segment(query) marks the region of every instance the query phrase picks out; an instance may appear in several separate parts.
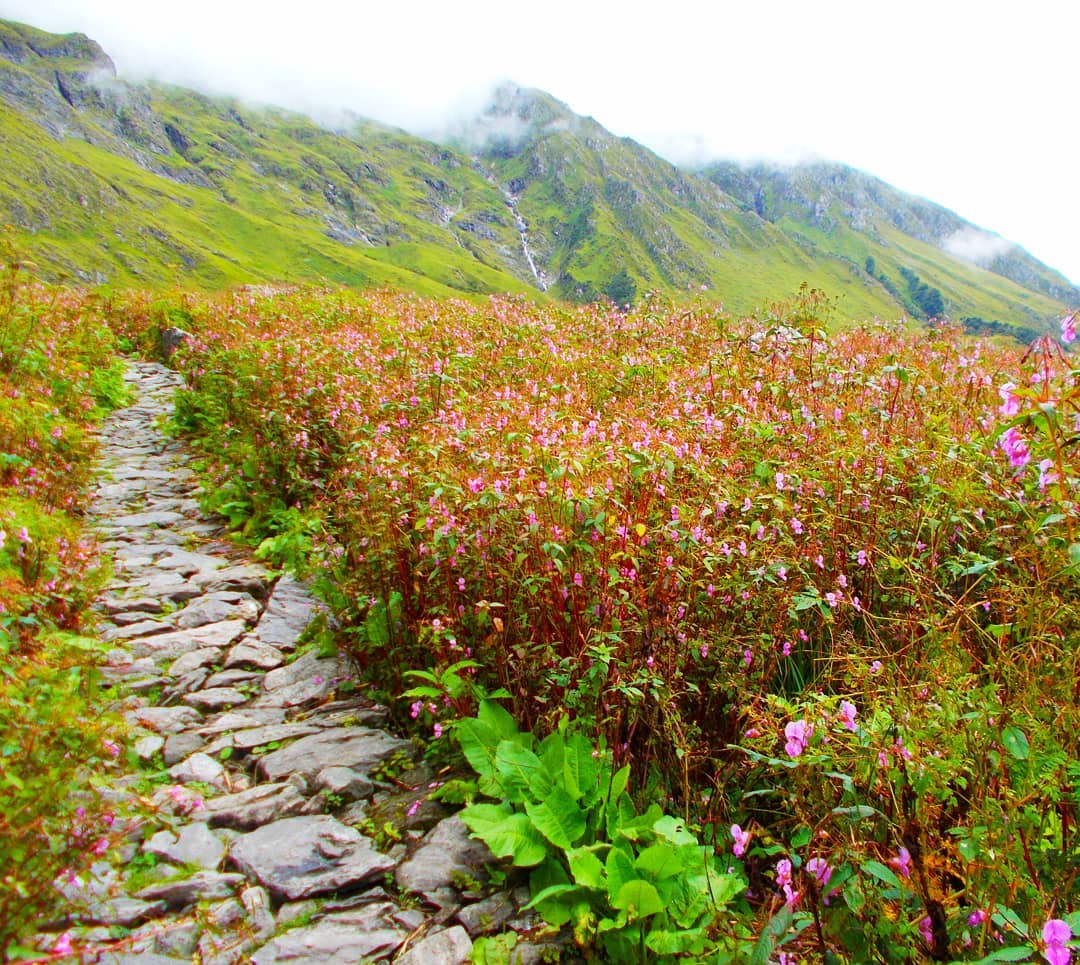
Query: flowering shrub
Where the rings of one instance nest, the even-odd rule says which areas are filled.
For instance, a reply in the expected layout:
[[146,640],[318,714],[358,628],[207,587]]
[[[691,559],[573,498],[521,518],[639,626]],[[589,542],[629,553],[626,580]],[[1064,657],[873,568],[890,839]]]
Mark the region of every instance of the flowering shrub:
[[94,702],[96,641],[78,634],[86,608],[104,578],[91,540],[83,533],[73,512],[83,499],[92,453],[88,430],[96,413],[123,400],[122,370],[113,354],[114,336],[79,294],[24,284],[21,266],[12,252],[4,251],[5,265],[0,276],[0,802],[0,958],[16,953],[13,943],[23,931],[48,919],[58,897],[54,880],[76,881],[97,855],[107,832],[108,816],[90,791],[90,775],[112,763],[120,749],[107,738],[111,721]]
[[[1077,717],[1077,601],[1075,383],[1068,356],[1044,341],[1029,354],[941,329],[918,333],[883,324],[825,334],[802,302],[765,320],[735,320],[714,309],[539,308],[514,299],[433,303],[395,294],[252,290],[183,303],[194,341],[177,356],[190,386],[179,416],[211,459],[217,506],[272,552],[277,546],[317,568],[343,627],[343,640],[366,676],[399,695],[418,670],[431,682],[470,675],[478,684],[427,697],[417,714],[427,728],[476,712],[468,694],[505,690],[521,727],[547,734],[563,713],[642,782],[652,773],[685,816],[712,828],[735,826],[769,950],[824,949],[886,960],[988,954],[997,940],[1026,939],[1076,904]],[[113,304],[118,327],[136,339],[144,304]],[[989,915],[980,931],[967,923],[976,911]]]

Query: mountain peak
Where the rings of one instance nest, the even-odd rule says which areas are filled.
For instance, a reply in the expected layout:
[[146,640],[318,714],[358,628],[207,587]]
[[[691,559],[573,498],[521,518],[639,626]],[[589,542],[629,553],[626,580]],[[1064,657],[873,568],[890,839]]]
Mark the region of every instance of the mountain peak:
[[4,58],[16,64],[28,66],[49,62],[51,66],[81,71],[87,74],[102,73],[112,77],[117,77],[115,64],[98,43],[82,33],[73,33],[61,35],[48,33],[28,25],[11,21],[0,21],[0,47]]

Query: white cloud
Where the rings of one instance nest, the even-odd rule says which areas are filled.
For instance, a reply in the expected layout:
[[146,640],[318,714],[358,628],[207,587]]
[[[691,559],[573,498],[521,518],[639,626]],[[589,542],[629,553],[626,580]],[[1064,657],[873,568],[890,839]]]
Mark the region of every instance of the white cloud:
[[1080,282],[1080,247],[1074,239],[1080,215],[1074,156],[1067,144],[1069,92],[1075,90],[1075,37],[1080,35],[1080,4],[1030,0],[1021,7],[970,0],[910,0],[866,6],[865,0],[776,0],[758,5],[671,0],[659,6],[639,0],[547,0],[541,5],[485,0],[343,3],[338,0],[188,0],[181,6],[137,0],[0,0],[0,14],[53,31],[83,31],[101,43],[127,76],[146,76],[331,117],[345,109],[422,134],[445,128],[446,118],[474,112],[497,81],[506,78],[545,90],[622,136],[631,136],[675,157],[794,158],[813,155],[841,160],[954,210],[964,218],[1003,235]]
[[1008,253],[1015,248],[1014,244],[1006,239],[974,228],[964,228],[943,239],[942,246],[944,250],[957,257],[983,267],[987,267],[997,258]]

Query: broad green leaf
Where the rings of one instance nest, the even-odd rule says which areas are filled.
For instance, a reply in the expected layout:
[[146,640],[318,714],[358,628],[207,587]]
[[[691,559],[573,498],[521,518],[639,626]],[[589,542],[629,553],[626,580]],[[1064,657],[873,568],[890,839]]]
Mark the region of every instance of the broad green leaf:
[[705,932],[700,928],[677,930],[650,929],[646,937],[646,946],[657,955],[672,956],[683,954],[699,954],[705,949]]
[[477,715],[478,719],[488,727],[500,739],[513,739],[519,736],[517,725],[514,719],[506,709],[491,700],[485,700],[480,703]]
[[536,829],[526,814],[514,813],[497,824],[492,825],[477,834],[496,856],[510,858],[514,866],[527,867],[536,865],[544,860],[548,853],[548,846],[544,838]]
[[604,866],[592,848],[583,847],[570,850],[566,853],[572,877],[577,884],[596,889],[606,889],[606,878]]
[[575,800],[583,800],[587,807],[591,805],[598,799],[600,790],[598,780],[600,768],[598,758],[593,756],[594,750],[588,739],[583,734],[573,734],[566,740],[564,756],[563,773],[567,790]]
[[484,835],[500,825],[513,813],[511,807],[504,803],[495,804],[485,803],[475,803],[466,807],[459,812],[459,817],[474,835],[483,839]]
[[989,965],[987,963],[1024,961],[1034,954],[1034,949],[1027,945],[1004,947],[996,950],[989,955],[977,961],[973,965]]
[[853,806],[833,808],[831,813],[839,817],[843,817],[853,820],[861,820],[881,814],[881,812],[867,805],[853,805]]
[[512,740],[502,740],[498,745],[495,755],[495,767],[498,777],[511,799],[515,801],[523,801],[529,797],[537,801],[542,801],[551,793],[552,784],[543,763],[535,753]]
[[495,769],[495,753],[499,738],[495,731],[486,723],[478,719],[467,718],[459,721],[454,728],[454,733],[466,759],[479,778],[478,786],[481,792],[493,797],[504,797],[502,786]]
[[614,902],[614,898],[625,884],[636,877],[636,873],[632,859],[621,849],[613,847],[609,850],[605,863],[609,900]]
[[901,888],[901,883],[895,872],[887,866],[875,860],[868,860],[860,866],[863,872],[885,883],[897,888]]
[[536,828],[555,846],[565,850],[571,849],[580,839],[586,830],[586,816],[565,790],[558,786],[551,786],[546,795],[537,804],[526,800],[525,805],[526,812]]
[[634,879],[627,882],[619,889],[618,893],[612,902],[613,907],[619,910],[626,911],[631,920],[663,912],[665,905],[656,889],[651,883],[641,879]]
[[792,837],[790,843],[792,849],[799,849],[805,846],[812,839],[812,830],[805,826],[798,829]]
[[635,868],[655,879],[662,879],[678,875],[684,870],[683,865],[675,849],[669,843],[657,843],[642,850],[635,862]]
[[660,836],[674,844],[683,845],[697,845],[697,839],[695,835],[687,829],[684,821],[669,815],[664,815],[653,824],[653,830]]
[[1029,759],[1030,747],[1026,734],[1018,727],[1012,726],[1005,728],[1002,733],[1002,741],[1007,752],[1016,760],[1023,761]]

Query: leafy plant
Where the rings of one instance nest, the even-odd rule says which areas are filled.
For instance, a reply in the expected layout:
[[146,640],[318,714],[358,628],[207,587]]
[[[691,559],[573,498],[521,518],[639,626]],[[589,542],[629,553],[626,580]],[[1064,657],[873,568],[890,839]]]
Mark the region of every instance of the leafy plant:
[[497,855],[531,871],[532,906],[552,925],[572,924],[575,941],[584,948],[599,944],[613,961],[680,958],[703,955],[714,945],[719,918],[747,884],[738,874],[721,870],[711,854],[681,820],[664,814],[656,803],[639,814],[626,791],[630,768],[614,768],[609,752],[595,749],[584,735],[570,732],[566,725],[539,742],[519,731],[510,715],[496,704],[484,700],[476,717],[458,721],[454,732],[467,759],[477,773],[480,790],[500,803],[472,803],[461,812],[462,821]]

